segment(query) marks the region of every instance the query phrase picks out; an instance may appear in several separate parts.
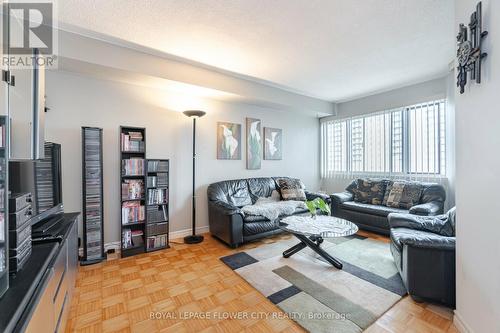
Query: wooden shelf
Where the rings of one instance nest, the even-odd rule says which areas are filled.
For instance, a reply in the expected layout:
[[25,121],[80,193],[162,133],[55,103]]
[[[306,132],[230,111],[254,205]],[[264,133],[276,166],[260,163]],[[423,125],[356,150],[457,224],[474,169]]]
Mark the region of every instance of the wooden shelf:
[[126,224],[122,223],[122,226],[128,226],[141,225],[145,224],[146,221],[144,220],[142,221],[133,222],[125,223]]

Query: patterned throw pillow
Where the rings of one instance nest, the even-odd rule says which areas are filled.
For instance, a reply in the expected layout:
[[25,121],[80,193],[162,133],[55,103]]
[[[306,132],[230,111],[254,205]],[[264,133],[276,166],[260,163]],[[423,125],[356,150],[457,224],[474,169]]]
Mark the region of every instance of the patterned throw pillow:
[[383,200],[386,186],[386,181],[382,180],[370,179],[357,179],[357,188],[353,189],[354,195],[354,201],[362,203],[365,203],[377,205],[381,205]]
[[408,182],[405,186],[402,197],[400,201],[399,206],[400,208],[409,209],[414,206],[418,204],[423,191],[423,186],[417,183],[412,183]]
[[296,179],[288,178],[281,178],[277,180],[278,186],[280,190],[282,199],[285,200],[290,200],[305,201],[306,197],[303,184],[300,180]]
[[423,190],[422,185],[413,182],[399,181],[389,182],[385,193],[383,204],[389,207],[409,209],[420,202],[420,198]]
[[390,189],[391,190],[387,189],[388,194],[387,196],[387,200],[384,199],[386,206],[390,207],[399,208],[400,206],[400,202],[403,196],[403,192],[406,184],[405,182],[399,182],[395,181],[397,182],[392,182]]

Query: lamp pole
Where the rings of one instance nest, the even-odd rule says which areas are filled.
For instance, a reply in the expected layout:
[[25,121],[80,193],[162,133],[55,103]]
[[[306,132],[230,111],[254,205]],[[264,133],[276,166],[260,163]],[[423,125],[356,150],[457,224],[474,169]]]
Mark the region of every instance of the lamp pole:
[[189,110],[182,112],[187,116],[193,118],[193,140],[192,153],[193,157],[192,172],[192,235],[184,237],[184,242],[187,244],[193,244],[202,242],[204,238],[202,235],[196,235],[196,197],[195,193],[196,187],[196,119],[201,117],[207,114],[203,111],[197,110]]

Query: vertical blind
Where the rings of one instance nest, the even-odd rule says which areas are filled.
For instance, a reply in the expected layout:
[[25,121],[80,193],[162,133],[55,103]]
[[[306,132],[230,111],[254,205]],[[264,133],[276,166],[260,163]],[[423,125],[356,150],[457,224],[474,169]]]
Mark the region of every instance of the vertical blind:
[[370,176],[399,177],[422,180],[440,178],[446,175],[446,123],[445,100],[438,100],[429,102],[393,109],[361,116],[325,121],[321,125],[321,174],[323,178],[330,178],[339,177],[352,178],[357,175]]

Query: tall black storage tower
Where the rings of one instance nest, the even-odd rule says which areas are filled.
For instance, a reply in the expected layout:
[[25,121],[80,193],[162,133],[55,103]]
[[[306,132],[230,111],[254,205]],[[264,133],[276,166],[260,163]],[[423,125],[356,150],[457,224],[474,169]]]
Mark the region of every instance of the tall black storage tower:
[[7,212],[8,188],[7,184],[8,172],[8,162],[7,160],[8,156],[6,139],[8,138],[7,131],[7,116],[0,116],[0,298],[7,290],[9,285],[8,262],[9,254],[8,239],[7,235],[8,231],[8,216]]
[[99,262],[105,259],[104,249],[103,214],[103,163],[102,140],[102,128],[82,127],[82,167],[83,215],[83,256],[81,264],[91,264]]

